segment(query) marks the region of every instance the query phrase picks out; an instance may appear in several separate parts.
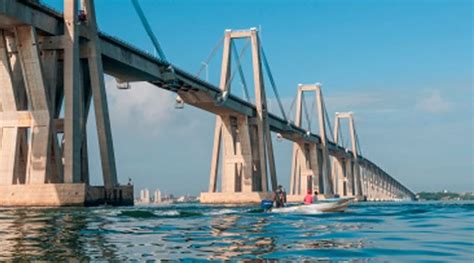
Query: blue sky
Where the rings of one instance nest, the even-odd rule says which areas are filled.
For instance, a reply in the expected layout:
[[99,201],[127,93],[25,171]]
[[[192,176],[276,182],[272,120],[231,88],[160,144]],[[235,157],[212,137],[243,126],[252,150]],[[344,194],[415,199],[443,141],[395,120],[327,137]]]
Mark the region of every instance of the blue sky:
[[[262,30],[262,41],[285,106],[289,106],[295,94],[297,84],[321,82],[330,116],[336,111],[354,111],[363,154],[375,162],[414,191],[434,190],[474,191],[473,56],[473,1],[445,0],[422,1],[418,0],[304,1],[276,0],[248,1],[212,0],[176,1],[139,0],[169,61],[178,66],[195,73],[227,29],[241,29],[259,26]],[[188,106],[183,110],[174,110],[174,95],[142,83],[135,84],[130,91],[117,91],[112,79],[108,79],[108,90],[119,177],[123,183],[131,176],[138,188],[156,188],[180,194],[189,193],[195,194],[207,188],[215,116]],[[103,31],[151,52],[153,48],[129,0],[96,0],[99,27]],[[291,143],[274,141],[279,181],[288,186],[291,162]],[[209,65],[210,82],[218,83],[221,53]],[[98,172],[97,147],[90,146],[92,170]],[[62,1],[44,1],[61,10]],[[274,103],[274,95],[267,89],[268,98]],[[244,60],[243,65],[247,72],[251,64]],[[251,84],[251,75],[247,74],[247,82]],[[238,88],[234,88],[235,94],[242,94]],[[91,120],[89,129],[94,128]],[[100,183],[96,177],[93,182]]]

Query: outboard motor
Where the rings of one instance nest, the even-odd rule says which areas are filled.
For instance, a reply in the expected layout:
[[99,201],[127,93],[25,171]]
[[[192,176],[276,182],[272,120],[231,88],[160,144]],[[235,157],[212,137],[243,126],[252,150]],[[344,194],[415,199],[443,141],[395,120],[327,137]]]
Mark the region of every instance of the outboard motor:
[[261,207],[264,211],[268,211],[272,209],[271,208],[273,207],[273,201],[271,200],[262,200],[261,203]]

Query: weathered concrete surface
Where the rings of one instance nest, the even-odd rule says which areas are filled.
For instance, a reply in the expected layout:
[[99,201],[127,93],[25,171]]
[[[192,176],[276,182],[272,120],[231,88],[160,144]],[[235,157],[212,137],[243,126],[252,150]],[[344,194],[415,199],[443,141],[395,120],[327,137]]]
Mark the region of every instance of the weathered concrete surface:
[[120,186],[110,191],[106,192],[103,187],[88,186],[84,183],[66,184],[30,184],[6,185],[0,186],[0,207],[9,207],[13,206],[34,207],[57,206],[85,206],[105,204],[118,205],[133,205],[133,186]]
[[134,205],[133,186],[119,186],[107,191],[106,187],[100,186],[89,186],[87,189],[87,193],[85,203],[86,206],[101,205],[101,204],[116,205]]
[[243,193],[239,192],[235,193],[227,193],[217,192],[211,193],[207,192],[203,192],[200,196],[200,203],[225,204],[245,204],[260,203],[263,199],[272,200],[272,192],[251,192]]
[[86,184],[80,183],[78,184],[34,184],[12,185],[0,186],[0,206],[79,206],[85,204],[86,188]]

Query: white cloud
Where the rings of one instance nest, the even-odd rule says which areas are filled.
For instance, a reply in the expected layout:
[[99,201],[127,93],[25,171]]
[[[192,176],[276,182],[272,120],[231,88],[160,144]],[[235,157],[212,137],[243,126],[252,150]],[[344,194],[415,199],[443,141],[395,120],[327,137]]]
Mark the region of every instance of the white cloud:
[[140,82],[131,84],[131,89],[127,90],[120,90],[116,88],[115,80],[111,80],[107,82],[107,89],[111,115],[113,119],[113,123],[119,126],[125,126],[134,127],[138,126],[152,129],[151,132],[157,132],[157,128],[163,126],[172,121],[171,114],[174,109],[174,94],[158,88],[145,82]]
[[441,92],[438,90],[431,90],[430,92],[426,94],[417,100],[415,107],[418,110],[430,113],[439,113],[446,112],[450,111],[452,107],[452,103],[446,100],[441,96]]
[[212,124],[214,116],[208,114],[202,110],[186,104],[184,108],[179,110],[175,108],[175,99],[177,95],[174,93],[157,87],[146,82],[142,82],[132,83],[130,90],[123,90],[117,89],[115,80],[110,79],[106,82],[109,107],[112,124],[121,130],[130,131],[143,135],[149,134],[154,137],[167,136],[172,131],[175,135],[184,136],[194,135],[197,130],[208,128],[212,130]]

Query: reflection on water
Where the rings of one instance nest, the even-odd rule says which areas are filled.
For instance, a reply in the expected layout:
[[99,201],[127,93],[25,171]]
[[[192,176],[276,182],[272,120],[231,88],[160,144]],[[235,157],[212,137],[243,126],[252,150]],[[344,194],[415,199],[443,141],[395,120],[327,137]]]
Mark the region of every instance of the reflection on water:
[[9,260],[111,260],[188,259],[215,260],[238,259],[292,259],[301,260],[332,259],[344,261],[390,260],[401,261],[470,261],[474,256],[474,203],[379,203],[373,204],[354,204],[347,213],[333,213],[310,216],[262,213],[255,207],[225,207],[191,204],[151,207],[112,208],[108,207],[84,208],[12,209],[0,209],[0,261]]
[[48,209],[8,209],[0,210],[0,233],[2,237],[0,240],[0,260],[9,259],[39,259],[43,260],[86,259],[91,258],[87,255],[91,252],[95,253],[102,258],[115,258],[114,245],[107,242],[104,235],[100,235],[100,226],[106,224],[108,221],[100,219],[98,226],[97,231],[93,234],[85,236],[83,234],[89,225],[94,225],[93,221],[99,220],[87,214],[87,209],[58,209],[50,208]]

